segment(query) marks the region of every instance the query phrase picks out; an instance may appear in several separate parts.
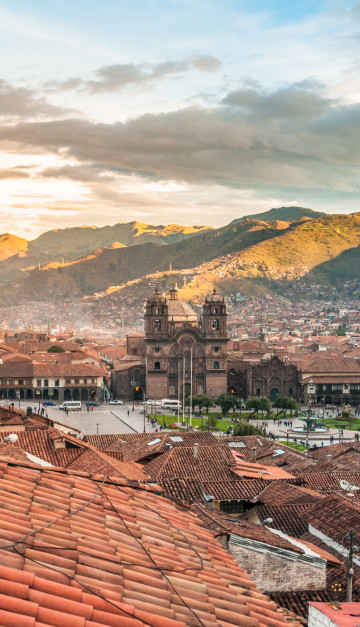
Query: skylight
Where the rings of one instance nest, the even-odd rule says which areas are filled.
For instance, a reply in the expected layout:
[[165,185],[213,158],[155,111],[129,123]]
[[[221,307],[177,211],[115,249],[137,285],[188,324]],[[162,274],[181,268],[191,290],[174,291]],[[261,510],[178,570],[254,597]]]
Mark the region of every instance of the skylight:
[[232,448],[245,448],[245,444],[242,442],[228,442],[228,446]]
[[180,437],[182,436],[171,436],[170,439],[172,442],[183,442],[183,438]]
[[147,446],[151,446],[156,444],[162,441],[160,440],[162,439],[158,438],[154,440],[147,443]]

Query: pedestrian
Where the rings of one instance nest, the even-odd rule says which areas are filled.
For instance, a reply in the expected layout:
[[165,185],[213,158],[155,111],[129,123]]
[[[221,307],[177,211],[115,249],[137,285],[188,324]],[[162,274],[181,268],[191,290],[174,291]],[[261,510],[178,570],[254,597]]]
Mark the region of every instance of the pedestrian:
[[127,410],[127,414],[129,417],[130,413],[129,415],[129,410]]

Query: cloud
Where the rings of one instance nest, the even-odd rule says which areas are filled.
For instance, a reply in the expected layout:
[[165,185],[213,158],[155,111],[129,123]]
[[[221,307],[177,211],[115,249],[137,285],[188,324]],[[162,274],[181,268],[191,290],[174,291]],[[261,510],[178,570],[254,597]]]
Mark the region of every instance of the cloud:
[[32,118],[46,117],[63,116],[65,110],[48,103],[45,98],[37,96],[34,91],[26,88],[13,86],[4,80],[0,78],[0,117],[5,118],[34,117]]
[[27,166],[16,166],[16,167],[5,169],[6,168],[0,169],[0,180],[13,179],[18,179],[25,178],[29,177],[31,170],[32,169]]
[[315,118],[321,115],[337,103],[321,96],[319,92],[314,88],[319,88],[319,84],[313,81],[304,82],[282,88],[276,91],[268,93],[263,93],[256,89],[243,88],[229,93],[223,100],[223,104],[241,108],[245,111],[248,110],[251,114],[261,117],[267,116],[271,119],[278,118]]
[[111,195],[122,175],[136,175],[148,180],[188,182],[192,184],[216,184],[239,189],[275,186],[282,188],[342,190],[349,193],[359,190],[358,169],[360,162],[359,146],[360,105],[346,105],[323,96],[321,88],[310,84],[297,84],[271,92],[263,92],[258,86],[230,92],[220,105],[212,108],[190,107],[168,113],[143,115],[129,121],[106,124],[80,119],[23,122],[2,128],[0,139],[15,150],[30,151],[36,150],[56,154],[64,161],[64,166],[43,169],[40,176],[67,179],[97,186],[97,194],[106,196],[105,188],[112,182]]
[[46,83],[45,88],[52,90],[57,89],[66,90],[85,90],[95,93],[110,92],[122,89],[128,87],[148,87],[156,84],[165,78],[177,76],[186,72],[197,71],[209,73],[218,70],[221,66],[221,62],[213,56],[209,55],[194,55],[180,61],[168,61],[157,64],[144,63],[142,64],[115,64],[102,67],[95,71],[95,79],[85,80],[76,77],[70,78],[65,81],[53,81]]

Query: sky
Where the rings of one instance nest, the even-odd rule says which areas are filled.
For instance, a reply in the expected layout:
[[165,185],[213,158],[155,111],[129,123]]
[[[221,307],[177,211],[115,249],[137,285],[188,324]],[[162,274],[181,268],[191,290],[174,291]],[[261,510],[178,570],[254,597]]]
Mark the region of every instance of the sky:
[[349,0],[221,0],[105,0],[101,3],[90,0],[0,0],[0,231],[32,239],[48,229],[87,225],[100,226],[135,220],[152,224],[201,224],[221,226],[239,217],[286,205],[298,205],[332,213],[351,213],[359,210],[360,119],[360,3]]

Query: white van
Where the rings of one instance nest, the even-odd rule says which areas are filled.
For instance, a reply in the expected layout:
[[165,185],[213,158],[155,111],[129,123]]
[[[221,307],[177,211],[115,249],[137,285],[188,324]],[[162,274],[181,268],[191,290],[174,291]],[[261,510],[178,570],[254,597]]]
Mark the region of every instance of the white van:
[[80,401],[64,401],[59,407],[60,411],[61,410],[67,411],[65,410],[72,411],[80,411],[82,406]]
[[167,409],[178,410],[182,410],[182,402],[176,399],[162,399],[161,404],[162,407]]

